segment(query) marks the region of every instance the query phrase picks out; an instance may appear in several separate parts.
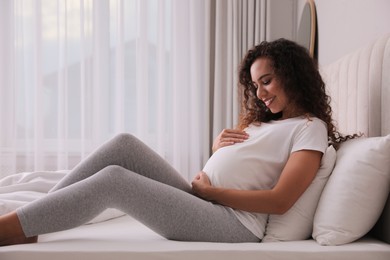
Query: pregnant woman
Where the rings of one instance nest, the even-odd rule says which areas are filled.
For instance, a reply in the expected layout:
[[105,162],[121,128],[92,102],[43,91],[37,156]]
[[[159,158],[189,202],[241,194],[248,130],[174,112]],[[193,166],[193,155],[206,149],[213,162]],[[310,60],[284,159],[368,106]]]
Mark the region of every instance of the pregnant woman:
[[226,129],[213,141],[213,155],[190,184],[165,161],[143,143],[130,134],[120,134],[105,143],[79,164],[44,197],[0,217],[0,245],[7,245],[37,242],[38,235],[77,227],[89,221],[107,208],[116,208],[131,216],[168,239],[187,241],[226,242],[259,242],[263,237],[268,214],[282,214],[289,210],[309,186],[317,173],[322,156],[329,144],[336,145],[351,136],[340,136],[332,122],[330,101],[315,63],[304,48],[289,40],[282,39],[271,42],[264,42],[248,51],[240,66],[239,73],[239,85],[242,95],[242,109],[239,124],[236,129]]

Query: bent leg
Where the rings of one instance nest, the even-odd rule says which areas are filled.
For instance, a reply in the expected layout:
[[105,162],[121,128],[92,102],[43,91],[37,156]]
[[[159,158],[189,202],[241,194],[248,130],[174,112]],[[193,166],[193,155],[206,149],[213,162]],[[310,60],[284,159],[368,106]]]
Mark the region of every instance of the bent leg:
[[117,165],[144,176],[188,192],[191,192],[191,188],[188,182],[167,162],[160,156],[137,138],[129,134],[124,133],[116,136],[105,143],[81,162],[54,187],[50,192],[55,191],[89,177],[106,167],[112,165]]
[[185,241],[226,242],[259,242],[257,238],[239,222],[231,210],[222,206],[210,203],[181,190],[132,172],[121,167],[115,166],[109,166],[91,177],[52,193],[40,200],[27,205],[17,210],[24,233],[27,237],[68,229],[81,225],[91,219],[105,209],[109,207],[117,208],[130,215],[161,235],[169,239]]

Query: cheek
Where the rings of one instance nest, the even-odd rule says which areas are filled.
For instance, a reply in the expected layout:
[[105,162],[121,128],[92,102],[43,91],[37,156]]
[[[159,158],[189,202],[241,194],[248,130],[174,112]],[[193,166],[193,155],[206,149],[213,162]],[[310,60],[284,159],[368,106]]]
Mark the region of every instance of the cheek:
[[289,102],[289,100],[283,91],[280,96],[280,102],[281,102],[283,106],[287,106]]
[[276,88],[274,94],[276,95],[279,105],[283,107],[287,105],[288,103],[288,99],[286,93],[280,88],[279,87],[276,91]]
[[275,84],[272,89],[273,93],[277,96],[278,96],[279,99],[284,102],[288,100],[287,97],[287,96],[284,90],[279,84]]

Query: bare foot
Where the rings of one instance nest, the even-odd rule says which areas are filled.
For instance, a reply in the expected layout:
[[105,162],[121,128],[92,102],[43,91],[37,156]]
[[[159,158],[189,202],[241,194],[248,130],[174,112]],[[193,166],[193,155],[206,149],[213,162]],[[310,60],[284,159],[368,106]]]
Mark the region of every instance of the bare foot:
[[4,246],[20,244],[36,243],[38,239],[38,236],[34,236],[34,237],[27,238],[23,236],[21,236],[19,237],[5,240],[0,242],[0,246]]
[[11,212],[5,215],[1,216],[0,217],[0,246],[9,245],[21,244],[26,243],[33,243],[37,242],[37,236],[26,238],[26,237],[23,231],[18,217],[16,213],[17,212]]

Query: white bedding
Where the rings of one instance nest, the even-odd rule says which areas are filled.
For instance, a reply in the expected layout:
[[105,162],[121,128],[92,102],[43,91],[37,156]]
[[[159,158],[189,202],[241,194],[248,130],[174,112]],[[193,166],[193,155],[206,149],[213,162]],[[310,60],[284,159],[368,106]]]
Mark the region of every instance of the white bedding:
[[[68,171],[39,171],[35,172],[26,172],[10,175],[1,179],[0,180],[0,215],[5,214],[27,203],[37,199],[47,194],[47,193],[57,182],[63,178]],[[87,223],[88,224],[95,223],[125,215],[121,212],[114,209],[109,209]]]
[[347,245],[331,247],[321,246],[312,240],[288,242],[252,243],[230,244],[222,243],[186,242],[169,241],[158,235],[143,225],[127,216],[121,217],[91,225],[86,225],[70,230],[40,236],[38,244],[9,246],[0,248],[0,260],[18,260],[22,259],[37,260],[66,260],[73,259],[94,260],[113,259],[117,260],[140,259],[148,260],[155,259],[184,259],[188,260],[211,259],[249,259],[263,260],[274,259],[304,260],[329,259],[335,260],[342,259],[367,260],[367,259],[384,260],[390,259],[390,245],[370,238],[366,238]]
[[[374,239],[366,238],[351,244],[335,247],[328,247],[320,246],[313,240],[289,242],[255,243],[228,244],[224,243],[184,242],[166,240],[145,226],[120,212],[113,209],[109,209],[91,221],[92,225],[86,225],[70,230],[40,236],[37,244],[0,247],[0,260],[14,260],[27,259],[32,260],[91,259],[95,260],[104,259],[113,259],[117,260],[126,259],[209,259],[278,259],[303,260],[324,259],[325,254],[327,259],[381,259],[386,260],[390,259],[390,245]],[[8,212],[28,202],[43,196],[65,175],[67,171],[57,171],[55,172],[34,172],[17,174],[9,176],[0,180],[0,215]]]

